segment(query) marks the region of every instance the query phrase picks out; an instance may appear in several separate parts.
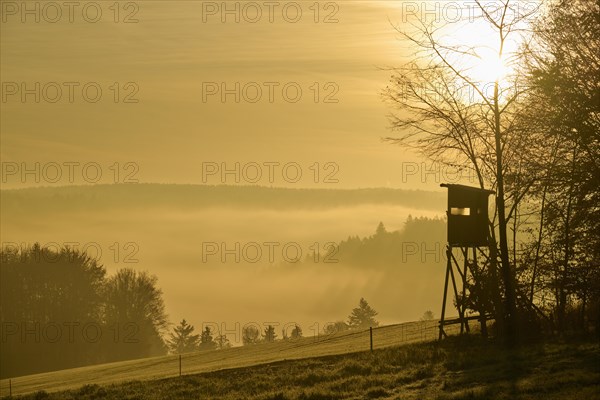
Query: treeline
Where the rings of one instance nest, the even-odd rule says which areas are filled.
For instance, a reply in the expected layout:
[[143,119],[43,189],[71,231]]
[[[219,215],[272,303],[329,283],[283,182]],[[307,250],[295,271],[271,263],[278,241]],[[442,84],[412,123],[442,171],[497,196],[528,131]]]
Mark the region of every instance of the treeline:
[[363,205],[396,205],[410,208],[436,210],[443,206],[445,200],[443,192],[432,192],[383,188],[361,189],[298,189],[252,186],[149,184],[135,184],[47,187],[0,191],[1,211],[3,217],[18,215],[39,215],[62,212],[138,209],[141,203],[150,208],[164,208],[189,210],[210,207],[224,207],[248,209],[290,210],[315,209]]
[[59,251],[43,248],[36,244],[26,249],[4,248],[0,253],[0,334],[1,338],[0,369],[2,378],[101,363],[154,356],[166,353],[166,348],[161,337],[167,327],[167,323],[161,291],[158,287],[156,277],[129,269],[122,269],[111,275],[107,275],[105,268],[83,253],[65,247]]
[[[388,231],[382,221],[376,228],[374,234],[366,237],[351,236],[330,250],[329,258],[334,258],[343,264],[364,267],[399,267],[409,268],[424,264],[436,265],[444,261],[446,241],[446,220],[442,218],[414,217],[409,215],[402,229],[395,231]],[[312,257],[306,258],[309,262]]]
[[[513,243],[517,287],[524,303],[528,301],[537,307],[552,329],[562,333],[593,328],[600,334],[600,79],[600,2],[589,0],[561,0],[551,5],[535,26],[534,38],[523,50],[528,93],[522,103],[523,116],[517,119],[522,135],[530,141],[525,149],[521,166],[517,166],[515,161],[509,171],[511,196],[520,196],[523,200],[514,202],[514,218],[509,222],[528,239],[520,249]],[[531,213],[537,217],[530,220]]]
[[[174,327],[166,343],[171,354],[180,354],[198,351],[205,351],[225,349],[232,346],[226,334],[215,332],[208,326],[204,327],[199,334],[195,333],[195,327],[183,319],[178,326]],[[244,346],[255,345],[261,343],[272,343],[276,341],[284,341],[297,340],[303,337],[303,330],[298,324],[288,327],[292,329],[283,328],[279,337],[273,324],[262,328],[257,324],[249,324],[242,328],[241,337]],[[357,307],[352,310],[346,321],[339,321],[328,324],[323,328],[323,334],[330,335],[348,330],[366,329],[379,326],[379,322],[374,318],[379,314],[368,303],[365,299],[361,298]]]

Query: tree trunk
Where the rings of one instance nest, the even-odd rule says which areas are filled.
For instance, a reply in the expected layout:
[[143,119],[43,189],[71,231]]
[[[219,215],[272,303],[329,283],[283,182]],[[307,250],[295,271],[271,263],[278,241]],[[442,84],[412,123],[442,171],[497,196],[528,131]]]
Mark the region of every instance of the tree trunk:
[[[558,325],[559,330],[562,334],[565,329],[565,320],[567,296],[566,285],[568,277],[570,254],[571,238],[570,234],[571,226],[571,217],[573,201],[574,181],[570,182],[564,230],[565,231],[564,256],[559,286],[558,311],[557,309]],[[573,151],[571,174],[573,177],[577,154],[577,147],[575,147]]]
[[532,275],[530,287],[530,302],[533,303],[534,299],[535,287],[535,283],[540,256],[541,245],[543,236],[543,228],[545,220],[545,210],[548,185],[545,182],[543,191],[541,207],[540,216],[538,239],[536,245],[536,249],[534,261],[532,269]]
[[500,288],[500,283],[497,272],[498,270],[498,263],[497,240],[496,241],[494,226],[490,222],[490,231],[489,246],[490,254],[489,261],[490,275],[491,281],[492,297],[494,304],[494,316],[496,323],[497,330],[501,335],[505,330],[505,305],[502,299]]
[[507,233],[507,226],[505,206],[505,200],[504,179],[502,166],[503,162],[502,156],[503,152],[501,136],[501,123],[500,118],[501,114],[499,104],[499,84],[497,80],[494,87],[494,98],[496,161],[497,175],[497,195],[496,204],[499,221],[499,235],[500,245],[501,273],[504,284],[506,305],[505,312],[506,337],[508,344],[513,344],[516,340],[516,309],[515,288],[513,274],[510,266]]

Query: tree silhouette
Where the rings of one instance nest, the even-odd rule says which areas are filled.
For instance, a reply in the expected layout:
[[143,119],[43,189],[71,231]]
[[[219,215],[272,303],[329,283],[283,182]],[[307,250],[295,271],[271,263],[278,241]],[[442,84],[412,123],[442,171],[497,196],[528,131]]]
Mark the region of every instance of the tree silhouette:
[[[584,284],[576,289],[584,314],[586,305],[600,304],[600,287],[597,279],[580,279],[581,276],[597,276],[600,254],[600,86],[599,79],[600,68],[600,3],[596,1],[578,0],[558,0],[550,5],[546,14],[536,23],[534,40],[525,50],[529,93],[524,121],[534,130],[541,133],[538,155],[532,162],[532,168],[540,172],[541,179],[536,191],[540,217],[537,242],[534,246],[533,266],[529,282],[529,298],[533,301],[535,293],[541,298],[540,291],[545,291],[554,298],[556,307],[552,315],[560,332],[566,329],[568,307],[572,301],[573,283],[578,280]],[[598,320],[597,313],[590,319]]]
[[[10,248],[5,246],[0,253],[0,321],[3,327],[19,328],[21,321],[28,323],[25,328],[33,333],[23,340],[18,332],[5,338],[0,355],[0,375],[6,377],[70,368],[94,364],[166,354],[166,347],[161,336],[167,325],[161,291],[157,286],[156,277],[130,270],[121,270],[107,278],[104,267],[84,253],[68,248],[56,249],[42,248],[39,243],[27,248]],[[35,331],[42,332],[50,325],[68,328],[69,334],[60,335],[56,340],[36,340]]]
[[[4,246],[0,254],[0,320],[3,336],[0,354],[0,378],[8,377],[68,368],[107,361],[109,355],[101,350],[102,342],[94,343],[82,339],[82,326],[88,326],[105,329],[102,319],[103,299],[102,295],[106,272],[104,267],[83,253],[69,248],[58,249],[44,248],[37,243],[30,247],[20,248]],[[33,332],[39,332],[46,328],[49,323],[64,327],[70,324],[73,333],[73,340],[69,341],[69,335],[61,335],[57,341],[47,341],[44,337],[38,338],[34,334],[22,336],[18,331],[24,327]],[[12,329],[16,334],[8,334]],[[105,339],[112,335],[105,334]]]
[[420,319],[420,321],[430,321],[434,320],[434,313],[430,310],[429,310],[425,312],[424,313]]
[[379,313],[373,309],[364,298],[360,298],[359,305],[357,308],[354,308],[348,318],[348,325],[353,329],[363,329],[371,327],[376,327],[380,324],[375,320],[375,316]]
[[380,222],[376,230],[376,235],[378,236],[385,235],[383,234],[387,233],[386,229],[383,223],[384,222]]
[[230,348],[231,344],[229,340],[225,334],[220,334],[214,339],[216,346],[216,348],[220,350],[223,349]]
[[212,331],[211,330],[208,326],[202,331],[200,339],[200,346],[199,346],[201,350],[214,350],[217,346],[216,342],[213,339]]
[[260,335],[259,329],[252,325],[247,325],[249,326],[245,326],[242,330],[242,340],[244,345],[256,344],[259,341]]
[[179,354],[190,352],[197,350],[200,340],[200,335],[192,333],[195,331],[193,326],[188,324],[184,318],[177,327],[176,326],[170,334],[170,338],[167,342],[170,353]]
[[276,338],[277,334],[276,335],[275,329],[272,325],[268,325],[263,334],[264,340],[267,342],[274,342]]
[[290,338],[293,339],[298,339],[302,337],[303,335],[301,327],[299,325],[295,325],[291,332]]
[[336,322],[327,324],[324,328],[324,334],[329,335],[345,331],[349,329],[349,327],[347,323],[343,321],[338,321]]
[[106,300],[105,313],[106,320],[109,325],[120,326],[135,326],[135,336],[131,341],[119,343],[112,348],[114,358],[119,359],[127,359],[157,356],[165,353],[166,347],[162,339],[162,334],[166,329],[168,324],[162,297],[162,291],[157,287],[157,277],[144,272],[138,272],[132,269],[121,269],[107,280],[105,288],[105,296]]

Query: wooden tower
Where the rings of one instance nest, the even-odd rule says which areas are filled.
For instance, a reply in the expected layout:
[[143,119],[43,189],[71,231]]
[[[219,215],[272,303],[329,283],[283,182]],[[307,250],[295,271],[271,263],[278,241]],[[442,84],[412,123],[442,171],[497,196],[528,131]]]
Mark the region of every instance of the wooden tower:
[[[488,247],[489,222],[488,215],[488,200],[493,191],[461,185],[447,184],[440,185],[448,189],[447,226],[447,267],[446,271],[440,323],[439,328],[439,340],[446,336],[444,328],[448,325],[461,323],[460,332],[469,332],[468,320],[479,320],[484,327],[487,315],[466,316],[467,280],[476,278],[477,262],[477,251]],[[458,318],[450,320],[445,319],[448,290],[450,283],[454,293],[458,314]],[[461,254],[464,261],[462,267],[454,253]]]

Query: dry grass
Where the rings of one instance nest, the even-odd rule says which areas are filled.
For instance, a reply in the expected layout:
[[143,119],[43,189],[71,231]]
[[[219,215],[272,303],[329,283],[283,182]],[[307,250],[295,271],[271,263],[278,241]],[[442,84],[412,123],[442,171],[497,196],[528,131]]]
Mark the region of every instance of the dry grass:
[[247,399],[270,400],[339,399],[433,399],[437,400],[564,399],[600,400],[600,347],[597,342],[582,340],[566,343],[553,341],[540,344],[531,344],[511,350],[475,337],[455,337],[441,343],[433,342],[406,345],[342,355],[334,355],[296,360],[280,361],[251,366],[148,381],[134,381],[103,386],[89,385],[57,393],[38,392],[26,396],[22,399],[165,399],[169,400],[190,399]]

